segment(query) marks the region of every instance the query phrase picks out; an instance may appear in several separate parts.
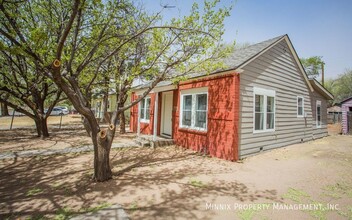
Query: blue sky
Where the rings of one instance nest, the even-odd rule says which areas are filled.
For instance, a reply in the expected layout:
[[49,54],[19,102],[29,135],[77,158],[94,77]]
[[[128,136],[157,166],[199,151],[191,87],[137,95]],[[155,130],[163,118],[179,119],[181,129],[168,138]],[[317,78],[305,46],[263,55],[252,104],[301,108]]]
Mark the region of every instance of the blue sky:
[[[327,78],[335,78],[338,74],[342,74],[347,68],[352,69],[352,0],[244,0],[239,0],[234,3],[235,5],[230,17],[226,19],[224,40],[230,42],[234,40],[240,43],[255,43],[269,39],[284,34],[288,34],[299,56],[299,57],[322,56],[325,63],[325,74]],[[146,10],[160,10],[161,5],[171,5],[177,7],[164,10],[164,14],[165,18],[176,17],[187,14],[191,6],[194,1],[180,0],[142,0],[145,4]],[[220,4],[227,5],[233,4],[232,0],[222,0]],[[198,1],[201,4],[204,0]]]

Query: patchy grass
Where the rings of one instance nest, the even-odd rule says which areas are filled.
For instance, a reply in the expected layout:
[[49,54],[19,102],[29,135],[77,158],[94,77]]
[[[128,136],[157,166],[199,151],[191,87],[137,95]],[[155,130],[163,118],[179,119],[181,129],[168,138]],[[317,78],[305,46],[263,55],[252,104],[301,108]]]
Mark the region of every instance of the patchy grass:
[[94,207],[90,207],[82,210],[84,210],[84,212],[93,212],[93,213],[106,208],[111,206],[112,204],[105,202],[99,205]]
[[339,215],[345,217],[347,219],[352,219],[352,206],[348,206],[347,209],[347,211],[339,210],[337,212]]
[[305,192],[302,190],[291,188],[290,187],[287,193],[283,195],[283,198],[289,199],[293,201],[298,203],[302,203],[303,200],[310,198],[309,194]]
[[238,217],[242,220],[251,220],[255,218],[256,219],[260,219],[265,220],[270,218],[267,217],[262,215],[261,212],[263,210],[255,207],[265,207],[269,208],[273,205],[271,204],[264,203],[262,204],[255,204],[257,205],[252,208],[249,208],[244,210],[238,211],[236,213]]
[[207,184],[206,184],[201,181],[194,180],[190,180],[189,183],[191,186],[201,188],[207,187]]
[[131,203],[129,209],[132,211],[136,211],[138,208],[138,203],[135,201]]
[[345,195],[347,195],[347,197],[352,198],[352,185],[349,184],[345,182],[341,182],[333,185],[328,185],[324,187],[323,186],[324,193],[323,191],[323,195],[337,199],[341,198]]
[[245,210],[244,210],[237,212],[238,216],[241,220],[250,220],[254,218],[252,217],[256,216],[254,215],[258,213],[258,210],[251,209],[247,209]]
[[56,220],[65,220],[74,215],[74,211],[66,207],[65,207],[61,209],[59,209],[56,213],[56,214],[53,219]]
[[34,188],[29,190],[28,190],[26,194],[27,196],[31,196],[36,195],[42,193],[43,190],[39,188]]

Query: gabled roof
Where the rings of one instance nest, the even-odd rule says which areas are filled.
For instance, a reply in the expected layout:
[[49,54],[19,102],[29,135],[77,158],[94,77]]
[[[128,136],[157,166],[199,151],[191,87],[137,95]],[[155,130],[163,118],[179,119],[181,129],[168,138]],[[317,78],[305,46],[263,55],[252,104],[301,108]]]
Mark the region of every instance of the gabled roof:
[[309,79],[309,81],[313,87],[316,92],[317,92],[323,96],[327,99],[329,100],[333,100],[334,96],[317,81],[318,80],[313,79]]
[[244,65],[250,61],[255,57],[266,49],[270,47],[287,35],[282,35],[256,44],[250,45],[246,47],[239,49],[235,50],[229,57],[225,59],[224,63],[230,68],[228,69],[235,69]]
[[348,101],[352,99],[352,95],[351,97],[347,98],[340,102],[341,104]]
[[[285,40],[301,73],[311,91],[315,91],[314,90],[301,63],[297,54],[288,36],[289,35],[283,35],[276,37],[256,44],[250,45],[241,49],[235,50],[233,54],[232,54],[224,60],[224,63],[227,67],[211,73],[192,73],[188,75],[188,81],[196,78],[203,77],[216,74],[221,73],[228,71],[234,70],[241,73],[243,67],[245,66],[270,49],[283,40]],[[139,85],[133,88],[133,89],[137,90],[146,88],[151,84],[146,81],[143,85]],[[167,86],[173,83],[170,81],[163,81],[158,84],[157,87]]]

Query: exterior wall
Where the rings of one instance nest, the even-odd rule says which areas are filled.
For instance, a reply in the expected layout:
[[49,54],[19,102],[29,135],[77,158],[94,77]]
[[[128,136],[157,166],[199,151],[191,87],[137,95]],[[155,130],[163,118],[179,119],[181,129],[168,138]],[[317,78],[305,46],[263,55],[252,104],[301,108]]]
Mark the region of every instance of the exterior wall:
[[[321,138],[326,136],[328,135],[327,126],[327,100],[319,94],[315,92],[311,92],[310,94],[311,98],[312,119],[313,139],[317,138]],[[322,116],[321,127],[319,128],[317,127],[316,114],[316,105],[317,101],[320,101],[321,103],[321,118]]]
[[348,132],[347,116],[347,112],[348,112],[350,107],[352,107],[352,98],[348,100],[346,100],[346,101],[342,103],[341,107],[342,111],[342,126],[343,134],[347,134]]
[[[98,98],[92,99],[91,103],[91,107],[95,112],[95,117],[99,118],[102,117],[103,107],[103,98],[102,97]],[[109,102],[109,106],[108,107],[107,112],[112,112],[116,110],[117,103],[116,102],[116,94],[110,94],[108,98]],[[126,120],[129,120],[130,118],[130,111],[127,110],[123,113],[125,113]],[[130,94],[125,103],[125,105],[127,105],[129,104],[131,99],[130,96]],[[98,103],[100,103],[98,108]]]
[[[228,160],[238,160],[238,117],[239,99],[238,95],[239,87],[239,74],[227,74],[227,75],[215,77],[204,80],[193,81],[193,82],[179,85],[179,90],[174,92],[174,110],[176,109],[173,114],[173,138],[178,145],[192,149],[196,151],[205,150],[212,156]],[[180,114],[180,97],[181,91],[193,88],[200,88],[203,87],[208,87],[208,98],[207,131],[197,131],[189,129],[180,128],[179,124]]]
[[[303,141],[311,140],[313,137],[313,119],[310,90],[299,69],[285,41],[281,42],[244,67],[241,76],[240,97],[241,95],[240,108],[240,157],[242,157],[265,150],[284,146]],[[269,132],[254,133],[254,100],[253,87],[256,87],[275,91],[275,131]],[[302,96],[304,99],[304,107],[305,117],[297,117],[297,96]],[[322,100],[322,111],[326,120],[326,106]],[[325,135],[319,131],[319,136]]]
[[[155,95],[154,93],[153,93],[148,95],[151,99],[150,108],[149,115],[150,113],[150,118],[149,123],[141,122],[140,125],[140,133],[142,134],[151,135],[153,134],[154,118]],[[130,111],[131,118],[130,119],[130,131],[135,132],[137,133],[138,125],[138,116],[139,104],[137,104],[133,106]],[[131,101],[135,100],[139,97],[134,93],[132,93],[131,96]]]

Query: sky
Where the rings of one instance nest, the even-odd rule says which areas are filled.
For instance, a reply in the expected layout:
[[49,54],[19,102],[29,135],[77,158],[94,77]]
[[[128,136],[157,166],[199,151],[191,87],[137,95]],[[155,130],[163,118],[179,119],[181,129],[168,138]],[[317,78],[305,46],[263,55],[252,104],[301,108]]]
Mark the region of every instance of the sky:
[[[234,8],[231,12],[231,16],[225,20],[225,33],[223,37],[224,41],[231,42],[234,40],[239,43],[257,43],[281,35],[288,34],[299,57],[321,56],[325,64],[325,78],[335,78],[340,74],[344,73],[347,69],[352,69],[352,0],[244,0],[239,0],[235,1],[227,0],[221,0],[220,5],[229,5],[234,4]],[[163,14],[166,20],[172,17],[179,17],[188,13],[194,1],[188,0],[141,0],[148,11],[156,11],[161,9],[161,5],[176,6],[173,8],[164,9]],[[203,0],[197,0],[201,5]]]

